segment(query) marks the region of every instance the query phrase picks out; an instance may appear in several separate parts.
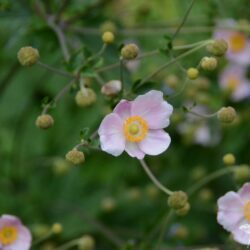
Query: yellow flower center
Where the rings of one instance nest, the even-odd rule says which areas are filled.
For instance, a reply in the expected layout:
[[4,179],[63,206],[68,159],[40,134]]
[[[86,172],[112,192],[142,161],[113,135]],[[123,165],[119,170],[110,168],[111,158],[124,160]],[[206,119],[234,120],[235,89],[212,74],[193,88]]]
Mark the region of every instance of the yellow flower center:
[[227,86],[228,90],[233,92],[234,91],[235,91],[239,84],[239,79],[235,78],[237,77],[231,76],[230,77],[227,82]]
[[133,117],[129,117],[124,123],[123,128],[124,134],[127,140],[131,142],[139,142],[143,140],[146,136],[148,132],[148,125],[146,121],[142,118],[139,116],[131,116]]
[[248,202],[247,203],[244,207],[244,214],[247,221],[250,222],[250,201]]
[[238,33],[234,33],[230,38],[229,41],[231,50],[235,53],[242,51],[246,46],[247,42],[246,38],[242,33],[236,32]]
[[11,244],[17,240],[17,234],[18,236],[17,228],[12,226],[6,226],[8,227],[4,227],[0,229],[0,243],[4,245],[6,245]]

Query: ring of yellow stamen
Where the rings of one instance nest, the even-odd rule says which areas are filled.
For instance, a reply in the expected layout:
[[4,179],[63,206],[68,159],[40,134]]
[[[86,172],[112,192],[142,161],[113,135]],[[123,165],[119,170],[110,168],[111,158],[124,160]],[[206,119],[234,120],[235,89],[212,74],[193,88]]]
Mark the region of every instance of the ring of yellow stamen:
[[239,85],[239,79],[235,78],[237,77],[231,76],[230,77],[227,81],[227,88],[229,91],[233,91],[232,92],[236,90]]
[[247,42],[246,38],[242,33],[238,32],[236,33],[235,33],[229,38],[230,46],[231,50],[235,53],[242,51],[244,49],[245,49]]
[[131,142],[139,142],[143,140],[146,136],[148,132],[148,125],[146,121],[142,118],[139,116],[133,116],[128,118],[127,118],[124,123],[123,128],[124,134],[127,140]]
[[16,227],[12,226],[7,226],[0,229],[0,243],[4,245],[8,245],[13,243],[17,240],[18,232]]
[[244,215],[247,221],[250,222],[250,200],[249,203],[248,201],[244,207]]

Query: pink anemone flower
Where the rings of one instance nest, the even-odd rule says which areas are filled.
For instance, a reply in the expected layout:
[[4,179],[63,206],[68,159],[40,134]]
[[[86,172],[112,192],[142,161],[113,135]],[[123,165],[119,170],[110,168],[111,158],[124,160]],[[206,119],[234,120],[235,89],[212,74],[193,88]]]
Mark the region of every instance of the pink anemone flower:
[[250,241],[250,183],[246,183],[237,193],[232,191],[228,192],[222,197],[218,201],[218,212],[217,219],[218,223],[222,225],[224,229],[232,233],[233,237],[234,237],[235,241],[239,242],[240,244],[249,245]]
[[169,147],[171,140],[169,135],[163,129],[169,125],[169,118],[173,111],[173,107],[168,102],[163,99],[163,92],[152,90],[144,95],[140,95],[133,101],[121,100],[117,105],[111,114],[107,115],[103,120],[98,131],[100,138],[101,146],[102,150],[115,156],[119,156],[125,150],[131,157],[135,157],[142,160],[146,154],[151,155],[157,155],[162,153]]
[[3,250],[26,250],[30,249],[31,245],[31,241],[32,239],[30,231],[24,226],[23,226],[21,221],[16,217],[11,215],[2,215],[0,218],[0,249]]

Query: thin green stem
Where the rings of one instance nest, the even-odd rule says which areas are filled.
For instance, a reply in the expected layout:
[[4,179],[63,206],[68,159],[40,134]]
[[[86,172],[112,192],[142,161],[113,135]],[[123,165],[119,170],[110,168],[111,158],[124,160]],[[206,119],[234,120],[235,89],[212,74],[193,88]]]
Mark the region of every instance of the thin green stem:
[[180,55],[175,58],[164,64],[159,68],[155,71],[143,79],[139,85],[138,86],[138,87],[142,85],[153,77],[159,73],[167,67],[175,63],[181,59],[186,58],[184,57],[188,56],[193,53],[207,45],[210,42],[205,42],[196,47]]
[[38,61],[37,64],[38,65],[52,72],[65,77],[73,79],[71,78],[75,78],[75,76],[65,71],[60,70],[55,68],[43,63],[40,61]]
[[214,118],[217,114],[219,112],[216,112],[212,114],[201,114],[197,112],[190,110],[187,111],[187,112],[194,115],[204,119]]
[[55,250],[65,250],[73,247],[77,245],[80,239],[78,238],[76,239],[74,239],[54,249]]
[[169,195],[171,195],[173,192],[161,184],[153,174],[144,160],[140,160],[141,165],[146,173],[154,184],[162,191],[166,194]]
[[234,171],[235,167],[233,166],[231,167],[226,167],[222,169],[220,169],[214,172],[197,182],[187,190],[187,192],[189,195],[190,196],[192,195],[198,190],[202,187],[215,179],[220,177],[226,174],[228,174]]
[[49,238],[54,234],[50,231],[50,232],[47,233],[47,234],[36,240],[32,243],[32,247],[33,247],[41,243]]
[[171,40],[173,41],[179,33],[182,28],[184,25],[191,11],[194,4],[195,0],[192,0],[186,12],[185,13],[185,14],[180,24],[173,35],[172,36]]

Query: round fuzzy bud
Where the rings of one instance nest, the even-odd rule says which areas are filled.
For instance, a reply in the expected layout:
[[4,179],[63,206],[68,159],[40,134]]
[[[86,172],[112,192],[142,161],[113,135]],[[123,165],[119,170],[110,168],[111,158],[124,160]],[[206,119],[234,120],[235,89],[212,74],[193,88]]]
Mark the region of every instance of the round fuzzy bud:
[[83,163],[85,161],[85,157],[83,152],[76,150],[78,149],[74,149],[70,151],[66,154],[66,158],[67,160],[75,165],[77,165]]
[[234,168],[234,177],[236,181],[244,182],[249,180],[250,176],[250,167],[247,165],[241,165],[239,166]]
[[78,249],[81,250],[93,250],[95,247],[95,239],[90,235],[85,235],[81,237],[78,242]]
[[139,50],[138,46],[135,44],[130,43],[132,44],[128,44],[124,46],[121,50],[121,55],[124,59],[129,60],[135,59],[138,56]]
[[187,201],[184,206],[176,210],[175,209],[176,214],[180,216],[184,216],[187,215],[190,210],[190,208],[191,208],[189,203]]
[[38,61],[39,57],[39,51],[33,47],[27,46],[28,47],[22,47],[19,51],[18,50],[17,57],[21,65],[26,66],[31,66],[35,64]]
[[110,44],[114,42],[115,37],[113,33],[109,31],[107,31],[103,33],[102,37],[102,41],[107,44]]
[[198,78],[199,74],[199,73],[198,69],[194,68],[189,68],[187,71],[187,76],[190,80],[194,80]]
[[96,102],[97,97],[96,96],[95,92],[90,88],[85,88],[78,91],[75,97],[76,104],[80,107],[86,107],[91,105]]
[[218,120],[223,123],[232,123],[235,119],[237,115],[237,114],[234,108],[229,106],[230,107],[224,107],[219,110],[217,114]]
[[228,48],[228,46],[227,42],[223,39],[217,39],[210,43],[207,47],[208,52],[209,52],[215,56],[223,56],[226,52]]
[[35,123],[37,127],[43,129],[47,129],[53,126],[54,124],[54,120],[52,116],[48,114],[43,114],[39,116],[38,116]]
[[213,71],[215,68],[216,70],[216,68],[218,64],[217,59],[213,57],[204,57],[203,59],[202,57],[201,63],[201,67],[205,70],[209,71]]
[[169,207],[175,209],[179,209],[185,206],[188,200],[188,197],[186,193],[182,191],[176,191],[174,192],[170,195],[168,199],[168,203]]
[[226,165],[234,165],[236,160],[235,161],[235,156],[233,154],[229,153],[223,156],[223,163]]
[[114,80],[110,81],[104,85],[103,85],[101,89],[101,93],[107,96],[114,96],[118,94],[121,90],[122,89],[122,85],[121,81],[117,80]]
[[60,234],[62,232],[63,228],[61,224],[59,223],[54,223],[52,226],[51,231],[55,234]]

